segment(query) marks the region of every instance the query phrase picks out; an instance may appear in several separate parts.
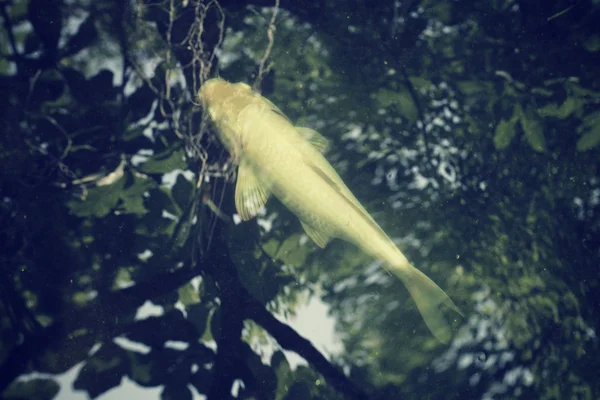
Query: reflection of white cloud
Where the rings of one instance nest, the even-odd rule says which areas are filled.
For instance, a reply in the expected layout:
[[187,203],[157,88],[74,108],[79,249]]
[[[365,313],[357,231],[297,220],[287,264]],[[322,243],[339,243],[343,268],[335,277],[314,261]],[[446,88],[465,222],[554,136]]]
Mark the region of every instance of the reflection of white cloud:
[[123,349],[137,353],[143,354],[147,354],[151,351],[150,347],[142,343],[133,341],[123,336],[120,336],[113,339],[113,342]]
[[162,306],[155,305],[151,301],[147,300],[142,306],[138,308],[135,316],[135,320],[142,320],[151,317],[156,317],[160,316],[164,314],[164,310]]
[[195,175],[191,170],[186,170],[176,169],[164,174],[162,177],[162,185],[166,187],[171,190],[177,181],[177,177],[181,174],[187,181],[193,182]]
[[[341,354],[343,351],[343,344],[335,331],[335,318],[329,315],[329,306],[316,296],[310,296],[307,303],[299,307],[295,315],[297,316],[286,319],[280,315],[276,315],[276,318],[292,327],[297,333],[307,339],[329,360],[334,356]],[[306,365],[306,362],[299,356],[293,353],[285,351],[286,357],[292,368],[296,368],[299,365]]]

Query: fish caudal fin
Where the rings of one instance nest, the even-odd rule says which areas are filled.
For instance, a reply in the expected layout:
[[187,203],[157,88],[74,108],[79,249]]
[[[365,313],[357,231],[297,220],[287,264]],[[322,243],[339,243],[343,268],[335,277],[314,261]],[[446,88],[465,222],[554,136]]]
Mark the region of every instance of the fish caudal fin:
[[400,268],[392,266],[391,271],[402,280],[410,293],[428,328],[438,340],[444,343],[448,343],[451,337],[451,330],[440,309],[440,305],[444,304],[460,314],[463,315],[458,308],[452,301],[445,292],[423,273],[409,264],[408,267],[406,265]]

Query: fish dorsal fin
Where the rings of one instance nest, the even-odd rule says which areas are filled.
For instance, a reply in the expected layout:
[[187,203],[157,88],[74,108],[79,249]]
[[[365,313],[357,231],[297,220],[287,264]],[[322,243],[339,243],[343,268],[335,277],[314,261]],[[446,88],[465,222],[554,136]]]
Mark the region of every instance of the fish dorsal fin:
[[329,141],[323,136],[315,130],[305,127],[296,127],[296,129],[300,135],[310,143],[319,153],[324,153],[328,146]]
[[261,96],[261,99],[271,110],[272,111],[291,123],[289,119],[276,105],[266,98]]
[[345,184],[337,173],[329,163],[320,163],[320,165],[316,165],[311,163],[307,163],[308,166],[331,186],[340,193],[343,197],[372,227],[383,236],[387,238],[387,236],[372,217],[356,198]]
[[258,179],[251,166],[247,161],[242,161],[238,169],[238,173],[235,194],[235,202],[237,211],[243,221],[249,220],[256,216],[260,210],[264,207],[270,194],[268,188]]
[[301,220],[301,224],[304,230],[309,237],[321,248],[325,248],[331,238],[331,236],[325,232],[321,230],[317,229]]

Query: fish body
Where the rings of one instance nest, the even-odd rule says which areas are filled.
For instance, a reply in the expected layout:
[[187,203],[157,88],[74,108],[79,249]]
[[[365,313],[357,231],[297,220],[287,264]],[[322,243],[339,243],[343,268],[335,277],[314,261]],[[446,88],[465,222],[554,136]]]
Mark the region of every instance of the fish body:
[[439,308],[442,303],[459,312],[458,308],[438,286],[410,263],[354,196],[322,154],[327,144],[326,139],[311,129],[294,126],[278,108],[244,83],[233,83],[217,78],[206,81],[200,89],[199,98],[214,124],[218,136],[239,166],[235,197],[236,208],[242,220],[250,220],[262,209],[271,193],[287,208],[298,217],[307,235],[323,249],[332,238],[339,238],[352,243],[374,258],[384,261],[387,268],[402,280],[411,294],[429,329],[441,342],[448,342],[452,334]]

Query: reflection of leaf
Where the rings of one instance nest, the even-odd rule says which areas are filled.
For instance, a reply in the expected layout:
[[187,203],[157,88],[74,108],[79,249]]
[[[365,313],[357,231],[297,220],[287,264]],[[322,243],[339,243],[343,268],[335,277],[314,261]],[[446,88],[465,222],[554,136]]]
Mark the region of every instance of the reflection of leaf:
[[176,221],[163,217],[163,211],[166,211],[174,215],[178,215],[178,211],[174,205],[171,197],[166,189],[161,187],[149,190],[149,194],[146,198],[145,205],[148,211],[140,220],[136,227],[136,233],[153,237],[160,235],[164,235],[171,237],[174,231],[176,225]]
[[176,181],[171,191],[172,196],[175,202],[179,207],[182,211],[186,210],[191,198],[193,187],[192,183],[185,178],[183,174],[178,174]]
[[600,143],[600,112],[597,111],[586,116],[580,125],[577,129],[578,133],[582,135],[576,143],[576,147],[578,151],[586,151],[591,149],[596,146]]
[[114,387],[119,385],[123,376],[126,374],[127,366],[127,359],[124,355],[124,351],[117,345],[113,343],[109,343],[104,345],[86,362],[73,384],[73,389],[86,390],[91,397],[94,398]]
[[465,81],[460,81],[456,83],[458,87],[464,94],[471,95],[472,95],[485,90],[487,89],[487,82]]
[[153,353],[144,354],[133,351],[125,351],[130,363],[130,368],[127,375],[136,383],[142,386],[157,386],[163,383],[163,375],[156,373],[158,368],[156,368],[156,359]]
[[185,306],[193,304],[198,303],[200,298],[198,292],[194,288],[191,282],[189,282],[178,289],[179,301]]
[[586,151],[591,149],[597,146],[600,142],[600,126],[596,126],[590,131],[583,135],[576,143],[576,147],[578,151]]
[[147,83],[148,82],[144,82],[142,86],[135,91],[128,99],[129,112],[129,116],[133,121],[137,121],[147,116],[151,110],[153,102],[155,99],[155,94]]
[[144,193],[148,192],[152,188],[156,186],[155,182],[145,177],[134,174],[128,173],[127,176],[129,183],[127,187],[125,187],[121,193],[121,197],[122,203],[119,210],[124,213],[141,215],[147,212],[144,202]]
[[28,17],[35,32],[43,43],[46,51],[53,54],[56,53],[62,27],[62,13],[60,0],[30,0],[28,7]]
[[79,52],[85,48],[90,46],[93,41],[97,38],[97,31],[95,27],[95,19],[90,15],[79,27],[78,31],[70,38],[66,46],[66,53],[69,55],[73,55]]
[[162,347],[166,341],[170,340],[188,342],[192,342],[198,337],[198,333],[191,322],[185,319],[179,310],[173,310],[160,317],[152,317],[138,321],[131,327],[127,333],[127,337],[134,341],[143,343],[153,347]]
[[584,43],[584,47],[587,51],[592,52],[596,52],[600,50],[600,35],[598,34],[594,34],[589,37]]
[[410,95],[407,91],[396,91],[384,88],[379,90],[374,96],[380,107],[385,108],[393,106],[397,107],[401,114],[405,116],[409,121],[413,122],[418,119],[418,111]]
[[[87,100],[95,104],[101,103],[113,99],[118,92],[112,84],[114,75],[113,72],[107,69],[102,69],[88,80],[88,87]],[[93,97],[88,95],[93,92]]]
[[36,355],[35,365],[38,372],[45,372],[54,374],[63,373],[79,362],[86,358],[90,349],[93,345],[95,341],[94,337],[81,333],[73,332],[65,337],[63,342],[57,342],[51,347]]
[[165,385],[163,390],[161,394],[161,400],[192,400],[192,393],[186,384],[181,383],[179,384]]
[[[293,280],[290,276],[282,274],[279,266],[274,263],[272,259],[264,254],[256,240],[248,240],[257,237],[258,230],[255,224],[248,223],[236,226],[232,231],[230,238],[229,248],[232,249],[232,258],[234,261],[241,281],[248,291],[256,298],[263,303],[270,301],[276,296],[283,285]],[[271,247],[272,250],[276,245]]]
[[53,399],[60,389],[58,383],[50,379],[33,379],[25,381],[17,381],[10,386],[3,394],[3,399],[9,400],[14,399],[45,400]]
[[290,381],[292,379],[291,374],[291,369],[283,352],[277,351],[271,356],[271,365],[277,376],[277,383],[276,400],[281,400],[288,392]]
[[212,381],[212,370],[201,363],[200,364],[198,369],[190,378],[190,383],[197,389],[199,393],[206,394],[208,393],[211,387]]
[[304,400],[312,398],[311,389],[309,385],[304,381],[298,381],[293,384],[289,390],[288,394],[285,398],[285,400]]
[[69,88],[70,93],[74,99],[78,102],[86,102],[89,96],[88,83],[86,78],[84,74],[80,71],[76,69],[68,67],[64,67],[60,69],[61,73],[66,81]]
[[414,87],[416,89],[427,89],[432,86],[432,82],[431,81],[421,76],[410,76],[409,79],[411,83]]
[[[215,309],[210,318],[210,331],[211,339],[218,341],[220,337],[222,324],[221,320],[222,318],[222,310],[220,307]],[[206,331],[205,334],[206,336]]]
[[568,117],[580,107],[580,102],[578,98],[573,97],[569,97],[559,106],[555,103],[549,104],[537,110],[542,117],[555,117],[560,119],[564,119]]
[[266,253],[285,264],[297,267],[304,265],[307,257],[311,250],[311,246],[302,246],[300,243],[300,239],[302,235],[299,233],[290,236],[281,243],[273,239],[265,244],[263,247]]
[[112,184],[103,186],[98,186],[90,188],[88,192],[85,200],[74,199],[69,201],[68,205],[72,212],[74,214],[80,217],[88,217],[92,216],[99,217],[103,217],[109,214],[115,207],[120,198],[122,190],[125,184],[125,179],[121,178]]
[[187,318],[195,327],[200,337],[204,335],[209,321],[208,321],[211,309],[204,304],[199,304],[197,303],[186,306]]
[[254,376],[257,388],[257,394],[261,394],[263,396],[256,396],[260,399],[272,399],[277,390],[277,377],[273,369],[263,364],[261,358],[251,350],[248,344],[244,343],[243,344],[244,349],[245,347],[246,361],[247,366]]
[[541,152],[545,150],[546,143],[543,130],[543,125],[541,120],[536,112],[532,109],[528,109],[527,111],[521,114],[521,123],[526,139],[534,151]]
[[138,166],[140,170],[146,173],[156,173],[163,174],[178,169],[185,169],[185,154],[183,148],[175,151],[169,150],[153,156],[147,161]]
[[497,150],[502,150],[508,147],[511,141],[514,137],[516,133],[516,122],[518,121],[513,118],[507,121],[503,120],[498,124],[495,130],[494,139],[494,144]]

